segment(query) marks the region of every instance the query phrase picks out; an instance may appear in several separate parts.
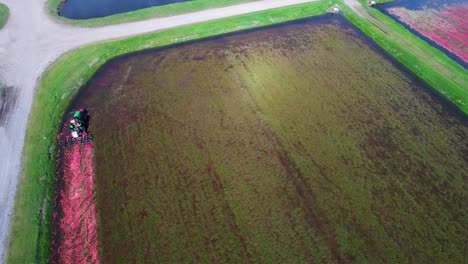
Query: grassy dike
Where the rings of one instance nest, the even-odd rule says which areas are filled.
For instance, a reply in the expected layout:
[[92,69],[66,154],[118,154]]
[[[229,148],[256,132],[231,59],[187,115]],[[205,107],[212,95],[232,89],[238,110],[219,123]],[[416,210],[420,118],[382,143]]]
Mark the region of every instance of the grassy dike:
[[61,120],[70,101],[82,85],[104,64],[111,59],[124,54],[150,48],[164,47],[174,44],[247,29],[275,24],[322,14],[325,12],[327,5],[321,2],[282,8],[215,21],[211,21],[140,36],[128,39],[92,45],[75,50],[63,56],[49,68],[42,78],[36,91],[30,115],[23,153],[22,168],[22,176],[19,183],[16,197],[15,211],[12,223],[7,263],[48,263],[50,254],[53,194],[52,190],[55,174],[56,137]]
[[342,3],[341,4],[344,16],[353,24],[376,42],[382,48],[401,63],[436,90],[440,94],[448,99],[466,114],[468,114],[468,76],[462,66],[458,64],[436,48],[413,34],[398,22],[387,16],[376,9],[372,8],[368,8],[365,0],[360,0],[364,8],[361,13],[357,13],[349,7]]
[[9,10],[7,6],[1,3],[0,4],[0,28],[1,30],[6,23],[8,19],[9,15]]
[[69,23],[74,25],[88,27],[94,27],[135,21],[158,17],[165,17],[185,13],[198,11],[210,8],[216,8],[230,5],[256,1],[259,0],[198,0],[187,2],[181,2],[168,5],[158,6],[137,10],[100,18],[80,20],[69,19],[58,15],[58,11],[65,0],[48,0],[48,5],[49,13],[61,22]]

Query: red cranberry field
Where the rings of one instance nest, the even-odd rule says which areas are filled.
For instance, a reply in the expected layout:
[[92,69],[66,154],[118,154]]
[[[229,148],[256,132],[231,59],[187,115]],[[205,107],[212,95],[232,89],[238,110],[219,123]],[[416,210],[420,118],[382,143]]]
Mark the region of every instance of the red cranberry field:
[[65,148],[61,148],[58,153],[58,175],[56,185],[55,211],[53,215],[54,221],[54,236],[52,250],[53,250],[52,263],[91,263],[95,264],[100,263],[98,252],[97,219],[94,190],[93,151],[92,143],[82,145],[76,144]]
[[432,3],[429,5],[424,5],[418,8],[412,9],[402,6],[396,6],[387,9],[390,14],[396,17],[402,22],[422,35],[431,40],[455,55],[465,63],[468,63],[468,2],[464,1],[454,1],[448,4],[441,0],[438,5],[437,1],[425,1]]

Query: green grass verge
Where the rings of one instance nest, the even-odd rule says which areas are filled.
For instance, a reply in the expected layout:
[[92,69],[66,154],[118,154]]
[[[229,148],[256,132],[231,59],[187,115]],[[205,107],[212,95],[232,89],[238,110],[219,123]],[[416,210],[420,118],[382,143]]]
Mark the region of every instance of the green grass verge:
[[[396,0],[376,0],[378,1],[374,1],[378,4],[382,4],[390,2],[394,2]],[[366,3],[368,2],[367,0]]]
[[9,10],[7,6],[1,3],[0,4],[0,28],[1,30],[6,23],[8,19],[9,15]]
[[179,14],[198,11],[210,8],[214,8],[243,3],[257,1],[259,0],[198,0],[187,2],[182,2],[161,6],[157,6],[114,15],[101,18],[97,18],[81,20],[75,20],[66,18],[58,15],[58,11],[64,0],[48,0],[48,7],[50,14],[60,21],[79,26],[90,27],[94,27],[108,25],[112,24],[129,22],[148,19],[148,18],[163,17]]
[[63,56],[47,70],[40,82],[35,95],[26,134],[22,165],[22,174],[18,187],[16,198],[15,210],[12,223],[7,263],[48,263],[50,255],[53,185],[55,173],[56,136],[63,116],[70,101],[82,85],[105,63],[111,59],[124,54],[149,48],[162,47],[186,41],[195,40],[236,31],[275,24],[297,19],[323,14],[327,8],[323,2],[319,2],[288,7],[214,21],[181,27],[173,29],[122,40],[92,45],[75,50]]
[[468,76],[462,66],[451,59],[439,50],[412,33],[403,26],[388,16],[373,8],[367,8],[365,0],[359,0],[366,9],[363,13],[358,14],[346,5],[341,4],[345,17],[372,39],[392,56],[441,94],[448,99],[465,113],[468,114]]

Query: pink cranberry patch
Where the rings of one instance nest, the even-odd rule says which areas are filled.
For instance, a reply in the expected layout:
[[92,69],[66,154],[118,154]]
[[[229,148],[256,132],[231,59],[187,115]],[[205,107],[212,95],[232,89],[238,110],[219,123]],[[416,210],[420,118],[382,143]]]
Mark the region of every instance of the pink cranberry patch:
[[57,162],[58,168],[58,176],[56,180],[54,222],[52,252],[52,263],[100,263],[98,250],[97,219],[95,200],[93,162],[92,158],[93,152],[92,144],[88,143],[83,145],[78,144],[65,148],[59,150]]

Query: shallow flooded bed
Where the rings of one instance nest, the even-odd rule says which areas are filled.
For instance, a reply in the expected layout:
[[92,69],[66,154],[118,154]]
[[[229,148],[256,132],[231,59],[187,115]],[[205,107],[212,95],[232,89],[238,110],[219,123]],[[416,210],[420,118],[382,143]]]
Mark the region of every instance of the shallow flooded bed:
[[168,5],[169,4],[181,2],[191,1],[193,0],[121,0],[117,1],[111,0],[66,0],[60,10],[60,15],[72,19],[86,19],[103,17],[126,12],[134,11],[140,9],[156,6]]
[[443,100],[432,95],[429,88],[401,69],[342,18],[323,17],[119,58],[105,65],[81,92],[70,108],[90,107],[95,153],[99,239],[103,263],[246,262],[277,263],[346,262],[365,263],[419,261],[462,261],[464,254],[466,179],[468,164],[467,120]]

